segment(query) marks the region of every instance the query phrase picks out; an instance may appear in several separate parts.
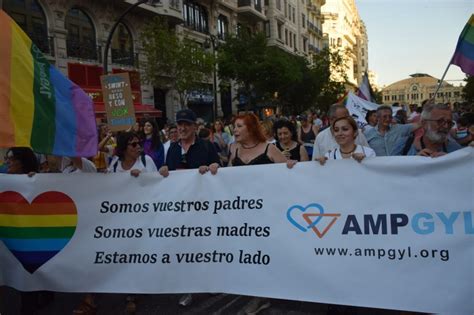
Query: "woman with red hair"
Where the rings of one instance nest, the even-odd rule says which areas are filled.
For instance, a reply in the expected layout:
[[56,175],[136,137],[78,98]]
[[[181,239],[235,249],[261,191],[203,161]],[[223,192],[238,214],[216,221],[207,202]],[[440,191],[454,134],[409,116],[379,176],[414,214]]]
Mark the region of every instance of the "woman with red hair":
[[[274,145],[267,142],[261,126],[257,117],[253,113],[248,113],[237,116],[234,120],[234,133],[235,143],[230,146],[230,159],[229,166],[236,166],[255,165],[275,163],[283,163],[287,162],[286,158]],[[288,165],[290,168],[294,165],[295,161],[291,161]]]
[[[235,141],[230,148],[231,155],[230,156],[229,166],[241,166],[256,165],[276,163],[287,163],[287,167],[291,168],[298,162],[294,160],[288,160],[283,154],[275,145],[268,143],[258,119],[253,113],[248,113],[237,116],[234,120],[234,134]],[[255,314],[271,306],[270,300],[254,296],[244,308],[244,314]]]

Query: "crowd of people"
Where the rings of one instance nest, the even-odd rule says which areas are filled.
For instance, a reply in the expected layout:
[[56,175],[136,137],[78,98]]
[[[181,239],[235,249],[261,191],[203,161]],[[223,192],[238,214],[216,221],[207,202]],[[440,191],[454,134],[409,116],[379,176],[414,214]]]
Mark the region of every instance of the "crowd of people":
[[[217,174],[219,168],[281,163],[285,163],[291,169],[296,163],[313,160],[318,167],[339,159],[352,159],[358,162],[380,156],[416,155],[434,158],[450,153],[465,146],[474,146],[474,113],[468,110],[473,108],[465,105],[453,108],[448,104],[436,104],[427,102],[421,106],[410,106],[409,111],[398,109],[394,114],[393,106],[379,106],[376,111],[369,111],[365,117],[367,124],[361,128],[343,104],[333,104],[322,120],[313,112],[287,117],[277,117],[261,121],[254,113],[239,114],[230,121],[217,120],[212,124],[207,124],[190,109],[180,110],[176,115],[175,123],[159,128],[155,120],[149,118],[138,122],[129,130],[112,134],[105,123],[98,126],[98,154],[92,158],[46,156],[35,154],[30,148],[11,148],[6,151],[4,172],[11,174],[62,173],[93,172],[127,172],[136,177],[143,172],[157,172],[167,178],[171,172],[186,169],[195,169],[202,174],[208,173]],[[254,298],[245,309],[246,314],[254,314],[270,305],[269,299]],[[75,314],[95,314],[96,306],[92,295],[87,295]],[[183,307],[192,303],[192,295],[183,295],[179,302]],[[127,309],[132,312],[135,308],[135,300],[131,295],[127,300]],[[27,294],[24,299],[29,299],[25,314],[32,314],[31,295]]]

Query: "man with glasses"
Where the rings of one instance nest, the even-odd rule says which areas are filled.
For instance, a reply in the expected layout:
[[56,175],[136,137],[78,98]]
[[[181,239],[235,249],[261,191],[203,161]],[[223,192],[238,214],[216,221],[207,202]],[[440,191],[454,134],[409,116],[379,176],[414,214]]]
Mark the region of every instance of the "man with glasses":
[[373,128],[365,131],[364,134],[367,139],[369,146],[375,151],[377,156],[394,156],[401,155],[405,144],[410,134],[421,127],[420,123],[406,124],[392,124],[393,116],[392,107],[384,105],[378,107],[377,112],[378,124]]
[[448,135],[453,125],[452,112],[448,104],[426,104],[421,115],[421,123],[424,131],[423,135],[415,139],[407,155],[417,155],[429,157],[438,157],[457,150],[462,147],[453,139]]
[[167,154],[165,165],[161,167],[159,171],[162,176],[167,177],[170,171],[182,169],[198,169],[201,174],[211,171],[212,175],[216,173],[219,166],[219,157],[213,144],[208,141],[198,138],[196,134],[197,129],[196,116],[193,110],[185,109],[177,112],[176,116],[176,120],[179,140],[170,144]]

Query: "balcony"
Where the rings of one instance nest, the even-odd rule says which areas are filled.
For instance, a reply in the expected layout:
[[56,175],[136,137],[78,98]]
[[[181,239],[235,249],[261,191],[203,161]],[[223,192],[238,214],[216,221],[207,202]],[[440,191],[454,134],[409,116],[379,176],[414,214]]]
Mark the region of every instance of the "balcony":
[[308,47],[309,52],[314,54],[318,54],[320,53],[320,49],[315,46],[316,45],[309,44]]
[[129,66],[138,68],[139,67],[138,58],[138,54],[133,52],[134,51],[125,51],[116,49],[112,49],[111,51],[112,59],[112,63],[124,66]]
[[66,39],[67,50],[67,54],[69,58],[74,58],[92,61],[96,61],[101,62],[102,58],[101,57],[101,47],[96,45],[94,41],[89,40]]
[[239,15],[247,18],[253,21],[266,21],[266,17],[263,12],[262,7],[261,1],[259,0],[238,0],[238,7],[237,11]]

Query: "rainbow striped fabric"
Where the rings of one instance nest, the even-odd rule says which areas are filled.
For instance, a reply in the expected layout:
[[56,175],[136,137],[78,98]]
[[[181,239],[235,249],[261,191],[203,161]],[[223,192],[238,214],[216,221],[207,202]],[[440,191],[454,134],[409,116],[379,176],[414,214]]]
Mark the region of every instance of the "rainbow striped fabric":
[[19,193],[10,191],[0,193],[0,239],[11,252],[20,262],[28,272],[32,273],[52,258],[65,247],[72,237],[75,231],[77,223],[77,210],[74,203],[71,198],[64,194],[59,192],[45,192],[35,198],[31,204]]
[[459,37],[455,52],[452,59],[451,63],[459,66],[463,72],[474,76],[474,14],[472,14],[469,20],[461,33],[460,37]]
[[84,91],[54,68],[23,31],[4,11],[0,10],[0,116],[2,120],[0,127],[0,147],[27,146],[39,153],[52,154],[62,156],[94,156],[97,151],[97,134],[95,118],[92,100]]

